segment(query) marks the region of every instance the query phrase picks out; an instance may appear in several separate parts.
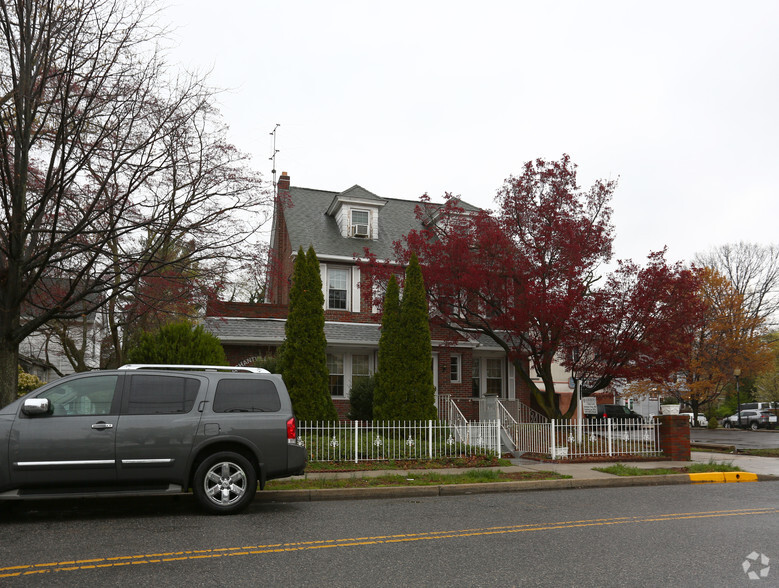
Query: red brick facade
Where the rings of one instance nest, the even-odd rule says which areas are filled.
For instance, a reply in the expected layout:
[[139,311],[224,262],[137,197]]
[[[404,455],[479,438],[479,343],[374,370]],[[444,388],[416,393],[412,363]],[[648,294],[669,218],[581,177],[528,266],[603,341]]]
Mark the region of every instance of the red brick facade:
[[[431,324],[431,338],[434,342],[433,352],[437,354],[437,371],[436,378],[438,394],[452,399],[467,419],[476,421],[479,417],[479,399],[473,396],[474,353],[485,360],[483,364],[500,357],[503,363],[502,397],[514,397],[526,404],[530,405],[530,393],[520,378],[513,378],[515,390],[508,391],[511,381],[505,355],[498,348],[489,345],[483,346],[447,328],[435,319]],[[271,304],[255,304],[214,301],[209,302],[206,315],[210,318],[241,319],[287,319],[292,272],[297,250],[293,250],[286,216],[294,216],[291,196],[298,188],[290,188],[290,176],[283,171],[277,184],[277,199],[274,211],[272,252],[270,262],[271,270],[268,277],[268,298]],[[246,341],[252,329],[239,330],[235,332],[235,341],[227,339],[222,342],[230,365],[249,365],[258,357],[274,354],[281,341],[273,340],[258,341],[255,345]],[[329,323],[379,324],[381,316],[371,312],[373,305],[368,288],[360,288],[360,312],[324,309],[325,320]],[[339,345],[338,341],[332,344],[335,353],[371,354],[371,365],[375,369],[377,351],[375,342],[358,351],[359,345],[350,340]],[[334,403],[341,418],[345,419],[349,409],[349,398],[335,397]],[[451,361],[454,354],[459,355],[459,373],[453,382]],[[341,257],[337,265],[343,267],[355,264]],[[326,259],[328,254],[335,255],[334,251],[316,251],[320,257]],[[278,339],[284,334],[277,329],[271,329],[274,338]],[[351,378],[345,375],[344,385],[348,387]],[[482,382],[486,382],[486,370],[481,373]],[[490,381],[495,386],[494,375]]]
[[690,429],[688,416],[682,415],[662,415],[660,418],[661,423],[660,430],[660,446],[664,454],[672,460],[677,461],[689,461],[691,457],[690,440]]
[[282,172],[277,185],[278,196],[275,205],[273,223],[275,249],[269,254],[274,257],[270,260],[269,285],[269,298],[272,303],[285,306],[289,300],[290,283],[293,267],[293,253],[298,253],[292,251],[284,210],[288,206],[290,179],[286,172]]

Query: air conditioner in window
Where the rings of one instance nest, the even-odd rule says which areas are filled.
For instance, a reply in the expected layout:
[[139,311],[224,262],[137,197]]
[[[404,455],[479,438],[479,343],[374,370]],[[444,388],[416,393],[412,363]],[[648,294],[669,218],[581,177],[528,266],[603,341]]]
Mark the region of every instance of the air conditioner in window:
[[366,224],[357,224],[352,226],[353,237],[368,238],[369,236],[369,226]]

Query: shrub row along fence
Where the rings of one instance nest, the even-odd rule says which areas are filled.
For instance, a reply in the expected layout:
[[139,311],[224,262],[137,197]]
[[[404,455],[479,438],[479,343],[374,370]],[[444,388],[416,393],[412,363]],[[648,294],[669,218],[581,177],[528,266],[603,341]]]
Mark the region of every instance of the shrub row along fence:
[[302,422],[298,424],[298,433],[301,441],[307,450],[309,461],[346,461],[417,460],[480,455],[500,455],[500,423],[496,421],[453,424],[439,421],[409,422],[364,422],[356,421],[334,423]]
[[662,454],[659,440],[660,422],[656,420],[644,422],[608,419],[604,420],[587,420],[580,424],[555,419],[548,423],[503,423],[518,452],[538,454],[556,459],[562,459],[595,456],[605,456],[612,457],[636,455],[647,456]]

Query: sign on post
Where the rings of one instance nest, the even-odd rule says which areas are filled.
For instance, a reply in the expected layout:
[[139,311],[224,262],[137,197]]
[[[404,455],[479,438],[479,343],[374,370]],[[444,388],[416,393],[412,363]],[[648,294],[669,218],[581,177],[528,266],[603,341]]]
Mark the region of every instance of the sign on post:
[[597,414],[597,402],[596,398],[592,397],[582,397],[581,400],[584,415],[593,415]]

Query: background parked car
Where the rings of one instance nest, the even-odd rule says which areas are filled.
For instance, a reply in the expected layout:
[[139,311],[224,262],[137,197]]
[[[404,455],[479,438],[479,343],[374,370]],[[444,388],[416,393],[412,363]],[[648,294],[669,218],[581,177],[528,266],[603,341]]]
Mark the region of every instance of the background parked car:
[[[771,412],[766,410],[741,410],[740,426],[744,428],[748,427],[754,430],[761,428],[773,428],[777,422],[777,416]],[[739,427],[739,418],[738,413],[725,417],[722,421],[723,428]]]
[[[702,414],[698,414],[697,425],[694,426],[704,427],[708,427],[708,419]],[[691,426],[693,426],[693,422],[694,414],[692,413],[679,413],[684,416],[687,416],[690,422]]]
[[598,410],[597,414],[586,416],[590,419],[608,419],[606,418],[639,421],[645,420],[643,416],[629,409],[627,406],[614,404],[600,404],[596,406]]
[[775,410],[779,410],[779,402],[751,402],[747,403],[740,403],[741,410],[753,409],[762,410],[771,410],[772,412]]

